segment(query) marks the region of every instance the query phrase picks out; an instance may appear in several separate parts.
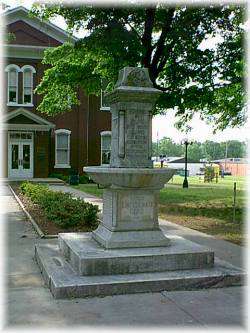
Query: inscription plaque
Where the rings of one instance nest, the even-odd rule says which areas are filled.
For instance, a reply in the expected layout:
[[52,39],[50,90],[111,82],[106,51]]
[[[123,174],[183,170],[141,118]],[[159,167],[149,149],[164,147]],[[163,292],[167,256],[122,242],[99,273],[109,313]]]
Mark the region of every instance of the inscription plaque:
[[120,205],[120,219],[123,220],[135,220],[136,222],[141,221],[142,223],[146,219],[152,220],[154,217],[154,212],[155,204],[152,195],[148,194],[147,196],[146,194],[140,195],[131,195],[130,193],[130,195],[122,197]]

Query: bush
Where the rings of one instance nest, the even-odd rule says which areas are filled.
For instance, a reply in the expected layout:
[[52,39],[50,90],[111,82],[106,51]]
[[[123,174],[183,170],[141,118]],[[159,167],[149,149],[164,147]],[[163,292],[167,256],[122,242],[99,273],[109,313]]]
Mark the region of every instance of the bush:
[[93,228],[97,227],[98,221],[97,216],[98,210],[98,206],[90,204],[85,202],[79,198],[73,198],[71,194],[67,193],[60,192],[56,192],[49,189],[48,186],[44,185],[33,184],[28,182],[25,182],[20,185],[20,189],[23,194],[29,198],[33,202],[38,205],[43,209],[47,219],[59,226],[67,228],[71,227],[84,225]]
[[88,184],[89,182],[89,177],[86,175],[80,175],[79,178],[79,183],[82,184]]
[[81,184],[85,184],[94,183],[94,182],[85,172],[84,174],[79,176],[79,183]]
[[49,176],[49,178],[58,178],[64,181],[64,182],[68,182],[69,180],[69,176],[65,175],[61,173],[51,173]]

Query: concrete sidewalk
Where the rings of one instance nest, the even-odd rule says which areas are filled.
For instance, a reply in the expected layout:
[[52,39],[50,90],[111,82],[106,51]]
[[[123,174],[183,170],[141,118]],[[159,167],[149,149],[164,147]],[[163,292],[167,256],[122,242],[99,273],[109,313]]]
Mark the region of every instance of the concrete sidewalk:
[[[75,299],[69,300],[54,300],[40,275],[38,267],[33,259],[35,243],[54,243],[58,240],[44,240],[39,238],[7,187],[5,185],[1,198],[5,216],[7,248],[6,255],[6,272],[8,279],[8,285],[6,299],[6,325],[10,328],[22,327],[31,328],[76,328],[80,326],[101,326],[134,328],[139,326],[144,328],[195,327],[200,328],[228,326],[230,328],[243,328],[246,319],[245,304],[243,295],[247,293],[246,287],[235,287],[219,289],[212,289],[197,291],[188,291],[168,292],[110,296],[102,298]],[[241,247],[230,247],[231,255],[234,259],[241,251]],[[162,225],[164,229],[173,232],[178,229],[172,228],[164,222]],[[219,243],[223,245],[216,245],[222,255],[227,249],[223,248],[224,243]],[[190,231],[189,238],[194,234]],[[211,248],[213,243],[210,238]]]

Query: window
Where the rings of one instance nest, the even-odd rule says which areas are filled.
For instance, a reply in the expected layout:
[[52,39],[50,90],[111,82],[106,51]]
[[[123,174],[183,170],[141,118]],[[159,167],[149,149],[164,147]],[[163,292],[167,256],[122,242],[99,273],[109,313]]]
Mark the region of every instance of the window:
[[59,129],[55,131],[55,168],[70,168],[70,137],[71,131],[64,129]]
[[110,108],[107,102],[105,97],[106,89],[108,85],[108,81],[104,79],[102,79],[101,82],[101,96],[100,100],[101,98],[100,105],[101,103],[100,107],[100,111],[110,111]]
[[23,101],[22,101],[24,105],[28,105],[26,104],[32,105],[33,101],[33,74],[36,73],[34,67],[27,65],[26,65],[22,67],[21,70],[23,73]]
[[110,164],[111,150],[111,132],[109,131],[105,131],[101,132],[101,165],[106,165]]
[[105,99],[105,91],[103,90],[101,90],[101,105],[100,110],[103,111],[110,111],[110,108],[107,103]]
[[17,101],[18,82],[18,73],[15,69],[11,69],[8,74],[8,93],[9,93],[8,97],[8,101],[12,103],[16,103]]
[[32,74],[30,70],[25,70],[23,73],[23,104],[28,104],[32,103]]
[[[8,74],[8,82],[7,101],[7,105],[14,105],[33,106],[33,74],[36,73],[35,68],[29,65],[25,65],[21,68],[14,64],[10,64],[4,69]],[[19,72],[22,72],[23,84],[23,91],[19,93],[19,87],[20,89],[19,80]],[[19,94],[22,96],[22,100],[20,102],[18,99]]]
[[18,102],[18,73],[20,72],[20,68],[17,65],[11,64],[5,68],[5,72],[9,73],[8,74],[7,96],[7,100],[8,104],[17,104]]

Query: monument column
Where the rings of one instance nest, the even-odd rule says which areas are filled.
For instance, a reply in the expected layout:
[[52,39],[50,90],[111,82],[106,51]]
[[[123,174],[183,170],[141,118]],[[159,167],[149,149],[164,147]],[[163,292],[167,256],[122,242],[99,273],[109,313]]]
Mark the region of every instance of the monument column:
[[112,118],[111,159],[110,168],[85,167],[84,169],[94,181],[105,186],[103,197],[103,220],[97,230],[92,233],[94,239],[106,248],[151,247],[169,245],[169,241],[164,235],[159,227],[157,207],[159,191],[174,173],[173,169],[153,169],[152,154],[152,110],[161,92],[154,88],[146,68],[125,67],[119,73],[118,80],[113,91],[106,96],[110,106]]

